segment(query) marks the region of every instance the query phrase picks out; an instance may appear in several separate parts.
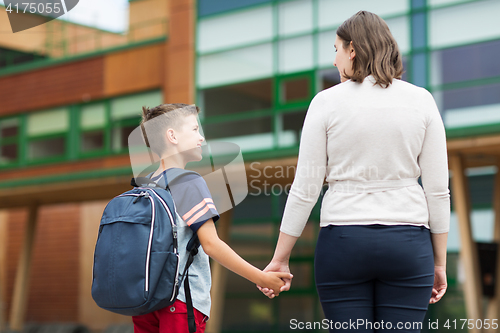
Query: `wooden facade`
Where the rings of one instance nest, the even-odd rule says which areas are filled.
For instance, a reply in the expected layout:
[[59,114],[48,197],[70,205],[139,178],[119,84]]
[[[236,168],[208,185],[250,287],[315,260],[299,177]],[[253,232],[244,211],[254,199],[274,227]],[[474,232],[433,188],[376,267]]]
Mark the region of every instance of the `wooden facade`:
[[[0,331],[5,326],[14,331],[21,330],[24,323],[79,322],[93,329],[103,329],[111,324],[132,322],[130,317],[120,316],[96,307],[90,293],[93,253],[101,214],[107,202],[116,194],[130,189],[131,172],[102,177],[102,171],[131,168],[129,155],[117,155],[51,164],[45,164],[0,171],[0,182],[28,181],[28,185],[0,189]],[[167,36],[139,43],[152,34],[137,29],[132,41],[137,43],[130,46],[53,61],[44,66],[0,76],[0,117],[30,113],[50,108],[79,104],[158,89],[163,92],[165,101],[194,103],[194,16],[194,2],[182,0],[171,1],[145,0],[130,3],[130,23],[134,25],[151,18],[145,8],[157,7],[154,18],[168,24],[167,30],[172,32]],[[29,179],[57,177],[62,175],[65,180],[29,185]],[[71,176],[94,171],[101,172],[100,177],[71,180]]]
[[[118,175],[47,183],[43,185],[29,185],[0,190],[0,330],[6,322],[12,330],[21,330],[24,322],[80,322],[93,329],[102,329],[113,323],[129,323],[131,318],[116,315],[98,308],[90,296],[93,254],[100,216],[108,200],[117,194],[129,189],[130,174]],[[0,116],[14,115],[156,89],[161,89],[165,103],[193,103],[195,99],[194,69],[195,59],[195,0],[146,0],[131,2],[131,23],[139,23],[150,15],[144,6],[154,4],[158,10],[153,19],[165,18],[168,23],[168,38],[145,45],[64,60],[36,69],[0,76]],[[489,165],[499,166],[500,148],[500,135],[449,140],[448,145],[454,203],[459,220],[463,261],[467,275],[465,293],[468,319],[498,318],[500,311],[500,296],[490,299],[487,312],[483,309],[477,254],[470,230],[470,205],[468,201],[467,177],[463,176],[466,168]],[[130,166],[129,156],[123,155],[5,170],[0,172],[0,182],[64,175],[72,175],[90,171],[113,170]],[[220,332],[224,300],[225,270],[216,265],[214,271],[212,317],[207,332]],[[495,240],[500,242],[500,176],[495,185]],[[273,159],[260,164],[259,169],[277,165],[285,167],[296,165],[296,157]],[[221,238],[228,238],[232,217],[226,212],[219,223]],[[279,178],[276,183],[290,183],[292,178]],[[497,294],[500,294],[500,279],[497,279]],[[497,270],[500,277],[500,256]],[[18,45],[9,40],[9,46]]]

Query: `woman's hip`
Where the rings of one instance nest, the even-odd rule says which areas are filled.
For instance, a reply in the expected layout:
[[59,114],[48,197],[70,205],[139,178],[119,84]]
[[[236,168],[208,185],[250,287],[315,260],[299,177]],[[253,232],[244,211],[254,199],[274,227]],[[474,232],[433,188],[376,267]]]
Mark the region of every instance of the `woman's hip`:
[[434,268],[432,244],[429,230],[425,227],[401,225],[388,226],[376,224],[372,225],[344,225],[340,226],[332,225],[321,228],[316,247],[315,256],[316,284],[337,282],[335,283],[363,281],[371,279],[410,280],[428,276],[433,273]]

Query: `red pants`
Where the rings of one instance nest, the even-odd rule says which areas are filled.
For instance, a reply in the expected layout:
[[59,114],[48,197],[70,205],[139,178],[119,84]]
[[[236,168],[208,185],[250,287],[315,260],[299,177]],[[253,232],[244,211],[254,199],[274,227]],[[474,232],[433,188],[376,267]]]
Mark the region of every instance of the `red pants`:
[[[137,316],[132,316],[134,327],[134,333],[188,333],[189,331],[187,317],[187,308],[185,303],[178,300],[170,306],[164,308],[145,315]],[[204,333],[206,324],[207,316],[195,309],[194,310],[196,326],[196,333]]]

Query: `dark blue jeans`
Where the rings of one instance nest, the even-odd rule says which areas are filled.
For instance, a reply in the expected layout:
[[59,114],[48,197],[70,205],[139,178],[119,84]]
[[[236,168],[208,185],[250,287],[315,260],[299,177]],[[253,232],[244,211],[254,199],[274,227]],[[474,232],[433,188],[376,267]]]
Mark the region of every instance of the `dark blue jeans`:
[[432,244],[429,230],[424,227],[393,225],[395,226],[367,225],[333,226],[331,225],[320,229],[315,255],[315,275],[316,285],[325,316],[328,320],[330,332],[338,331],[365,332],[420,332],[432,291],[434,276],[434,264]]

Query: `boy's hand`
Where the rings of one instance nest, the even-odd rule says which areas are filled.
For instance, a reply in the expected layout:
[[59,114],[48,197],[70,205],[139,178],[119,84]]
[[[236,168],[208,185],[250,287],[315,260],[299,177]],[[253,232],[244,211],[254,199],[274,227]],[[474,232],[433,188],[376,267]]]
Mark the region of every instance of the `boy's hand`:
[[[263,271],[266,272],[281,272],[290,273],[288,262],[279,262],[272,260]],[[270,298],[274,298],[274,291],[262,286],[258,285],[257,284],[257,288],[265,295]],[[285,283],[280,289],[280,292],[289,290],[291,285],[291,281],[293,276],[294,275],[290,274],[290,278],[287,278],[283,279]]]
[[285,285],[285,281],[282,279],[290,279],[293,277],[291,274],[284,272],[263,272],[262,283],[258,286],[260,287],[269,289],[271,295],[268,295],[269,298],[274,298],[274,296],[278,296],[280,292],[282,287]]

